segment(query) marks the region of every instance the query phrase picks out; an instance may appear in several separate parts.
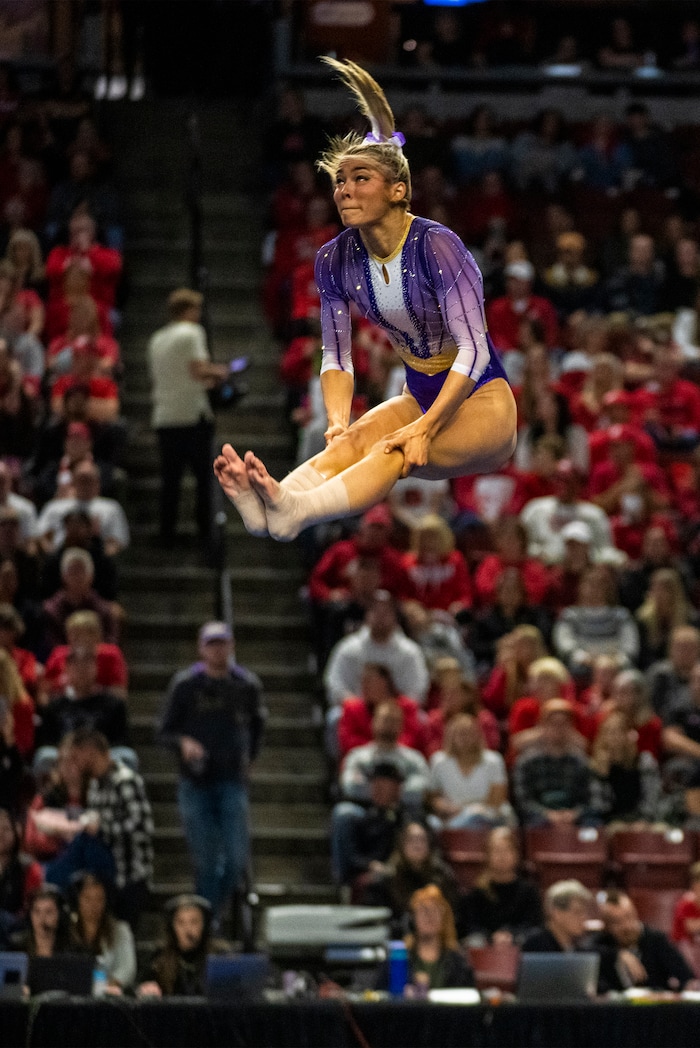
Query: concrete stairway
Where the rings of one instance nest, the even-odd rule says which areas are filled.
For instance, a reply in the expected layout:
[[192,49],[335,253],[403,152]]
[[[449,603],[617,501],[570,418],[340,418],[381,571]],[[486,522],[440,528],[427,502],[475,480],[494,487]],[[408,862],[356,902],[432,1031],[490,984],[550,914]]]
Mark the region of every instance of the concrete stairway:
[[[202,622],[216,613],[217,576],[203,565],[192,520],[192,484],[187,479],[181,511],[181,531],[191,538],[190,547],[171,553],[158,549],[156,538],[158,470],[155,440],[148,426],[149,400],[145,348],[150,333],[163,322],[165,298],[175,286],[188,283],[188,220],[183,201],[185,122],[188,110],[183,103],[157,102],[111,108],[106,114],[126,204],[126,256],[130,289],[121,337],[126,368],[124,406],[131,432],[126,464],[129,479],[126,508],[134,541],[121,566],[121,594],[128,615],[125,646],[131,672],[130,715],[133,731],[156,816],[156,906],[163,897],[191,886],[191,872],[175,804],[174,758],[153,743],[153,731],[172,672],[194,660],[196,631]],[[333,901],[328,855],[326,779],[318,711],[314,705],[315,680],[309,669],[307,622],[297,594],[304,580],[296,547],[248,537],[230,505],[226,530],[238,659],[262,677],[270,716],[268,732],[252,778],[254,877],[262,901]],[[251,391],[234,411],[219,419],[220,438],[259,452],[273,473],[284,475],[295,452],[275,371],[278,349],[268,335],[258,306],[264,199],[254,192],[256,149],[255,135],[231,106],[199,107],[205,186],[204,254],[211,285],[209,304],[215,357],[247,354],[253,363],[247,377]]]

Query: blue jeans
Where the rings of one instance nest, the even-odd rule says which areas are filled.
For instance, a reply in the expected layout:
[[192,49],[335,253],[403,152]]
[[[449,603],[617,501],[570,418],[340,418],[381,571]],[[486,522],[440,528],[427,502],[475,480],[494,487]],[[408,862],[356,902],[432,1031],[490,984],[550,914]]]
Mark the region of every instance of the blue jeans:
[[116,869],[113,856],[109,848],[100,838],[83,832],[77,835],[57,857],[46,864],[45,871],[45,880],[65,891],[69,888],[73,876],[80,871],[88,871],[95,874],[109,886],[114,883]]
[[196,891],[210,902],[214,915],[218,915],[230,894],[243,884],[249,853],[249,823],[248,794],[245,784],[231,780],[199,784],[181,777],[178,788],[178,804],[195,871]]
[[353,876],[353,869],[351,860],[354,848],[356,826],[366,815],[366,809],[355,803],[343,800],[334,806],[331,819],[331,858],[332,870],[335,881],[339,884],[349,884]]

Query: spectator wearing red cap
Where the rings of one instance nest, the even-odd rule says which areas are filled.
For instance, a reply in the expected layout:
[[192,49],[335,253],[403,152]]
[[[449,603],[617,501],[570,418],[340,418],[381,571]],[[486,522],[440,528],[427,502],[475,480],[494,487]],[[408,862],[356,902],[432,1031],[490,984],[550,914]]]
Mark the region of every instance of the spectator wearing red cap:
[[496,348],[502,352],[520,349],[520,327],[524,319],[538,321],[542,326],[546,347],[551,350],[559,344],[559,327],[555,308],[548,299],[532,294],[532,285],[536,272],[530,262],[524,260],[509,263],[505,268],[506,294],[492,301],[487,308],[487,317],[489,332]]
[[592,531],[592,555],[594,560],[603,558],[612,562],[622,559],[613,546],[610,526],[606,513],[594,504],[581,498],[583,484],[581,476],[569,460],[565,459],[559,462],[557,469],[557,490],[555,495],[536,499],[527,504],[519,516],[528,531],[528,554],[550,564],[560,564],[564,555],[564,543],[561,533],[566,524],[576,520],[586,523]]
[[358,560],[374,559],[379,568],[378,588],[385,590],[398,600],[409,599],[414,596],[413,586],[404,569],[402,554],[389,543],[393,521],[390,510],[382,503],[370,509],[361,517],[356,535],[332,544],[321,557],[312,572],[309,581],[309,590],[319,662],[322,669],[331,648],[340,638],[339,623],[352,599],[353,577],[357,569]]
[[71,370],[58,378],[54,383],[51,390],[51,410],[59,417],[63,415],[63,403],[66,392],[77,386],[85,389],[88,397],[87,414],[90,421],[98,423],[110,423],[115,421],[119,414],[119,392],[116,384],[112,379],[98,373],[100,358],[95,344],[89,339],[81,337],[73,343],[71,353]]
[[637,433],[633,427],[625,424],[617,424],[608,431],[609,437],[607,459],[601,462],[593,469],[589,483],[589,495],[592,501],[603,509],[609,516],[622,512],[631,495],[635,502],[640,496],[640,488],[643,484],[648,487],[651,504],[656,510],[665,509],[670,504],[670,492],[665,474],[655,462],[639,461],[637,454]]

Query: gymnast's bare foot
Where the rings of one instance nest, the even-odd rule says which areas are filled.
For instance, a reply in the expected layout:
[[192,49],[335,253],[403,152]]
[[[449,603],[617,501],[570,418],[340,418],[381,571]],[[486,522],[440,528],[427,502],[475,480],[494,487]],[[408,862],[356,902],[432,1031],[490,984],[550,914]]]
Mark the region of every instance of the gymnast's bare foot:
[[214,472],[224,492],[237,509],[248,532],[256,536],[265,536],[269,534],[266,517],[265,504],[251,485],[244,461],[238,455],[231,445],[227,443],[223,446],[221,454],[214,460]]
[[245,466],[250,485],[264,504],[268,530],[271,537],[280,541],[291,541],[298,536],[300,528],[296,518],[299,514],[298,500],[295,494],[284,489],[269,473],[263,462],[249,450],[245,455]]

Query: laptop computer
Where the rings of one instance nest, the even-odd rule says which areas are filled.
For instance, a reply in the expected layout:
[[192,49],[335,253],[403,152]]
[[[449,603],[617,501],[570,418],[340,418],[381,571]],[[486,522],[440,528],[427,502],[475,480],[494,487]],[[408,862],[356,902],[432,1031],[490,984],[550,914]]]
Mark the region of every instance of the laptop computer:
[[29,965],[28,984],[32,996],[47,992],[61,992],[76,996],[91,996],[92,990],[94,960],[91,956],[75,954],[60,953],[50,957],[31,957]]
[[23,989],[27,982],[28,958],[27,953],[17,952],[0,952],[0,1000],[19,999],[23,997]]
[[578,1001],[590,999],[596,995],[600,960],[599,954],[591,952],[554,952],[550,953],[523,953],[520,962],[517,990],[517,997],[519,1001],[559,1002],[563,1000]]
[[267,954],[257,953],[247,954],[224,954],[218,955],[210,954],[207,958],[205,982],[208,998],[234,1001],[238,999],[261,996],[270,974],[270,961]]

